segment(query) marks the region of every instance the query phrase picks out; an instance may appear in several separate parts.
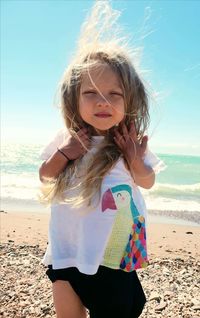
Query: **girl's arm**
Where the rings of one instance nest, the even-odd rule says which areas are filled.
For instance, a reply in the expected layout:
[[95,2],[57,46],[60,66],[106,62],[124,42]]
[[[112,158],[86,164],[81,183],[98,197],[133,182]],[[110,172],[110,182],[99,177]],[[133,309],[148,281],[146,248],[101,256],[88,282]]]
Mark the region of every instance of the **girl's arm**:
[[141,159],[136,159],[131,163],[133,164],[129,164],[130,171],[132,176],[134,180],[137,185],[146,189],[149,189],[154,185],[155,181],[155,174],[153,169],[149,166],[145,165],[144,161]]
[[82,128],[77,132],[76,136],[70,136],[66,143],[66,141],[61,145],[57,149],[51,156],[50,158],[43,162],[39,170],[39,175],[41,182],[45,181],[45,178],[57,178],[59,175],[65,168],[70,160],[74,160],[80,157],[85,154],[89,146],[90,140],[89,135],[86,128]]
[[41,182],[43,182],[45,178],[57,178],[62,171],[64,170],[67,165],[69,161],[67,158],[58,151],[56,151],[49,159],[43,162],[39,170],[39,175]]

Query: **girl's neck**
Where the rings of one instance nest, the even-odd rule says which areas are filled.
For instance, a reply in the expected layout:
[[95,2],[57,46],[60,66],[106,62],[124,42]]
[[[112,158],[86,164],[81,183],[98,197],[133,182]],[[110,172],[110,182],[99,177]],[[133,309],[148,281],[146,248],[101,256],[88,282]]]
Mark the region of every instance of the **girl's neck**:
[[107,135],[108,131],[101,131],[92,127],[90,127],[90,132],[91,136],[95,137],[100,136],[105,137]]

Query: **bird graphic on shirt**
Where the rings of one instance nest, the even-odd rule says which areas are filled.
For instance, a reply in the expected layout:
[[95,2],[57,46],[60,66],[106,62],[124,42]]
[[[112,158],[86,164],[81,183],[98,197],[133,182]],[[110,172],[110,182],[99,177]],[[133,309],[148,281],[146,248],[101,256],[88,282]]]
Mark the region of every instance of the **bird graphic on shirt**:
[[116,213],[112,229],[105,251],[103,261],[103,265],[115,268],[117,266],[121,269],[128,272],[136,269],[146,267],[147,263],[146,238],[145,221],[144,217],[140,214],[133,200],[131,187],[126,184],[122,184],[113,187],[104,192],[102,198],[102,212],[106,213],[107,209],[112,210]]

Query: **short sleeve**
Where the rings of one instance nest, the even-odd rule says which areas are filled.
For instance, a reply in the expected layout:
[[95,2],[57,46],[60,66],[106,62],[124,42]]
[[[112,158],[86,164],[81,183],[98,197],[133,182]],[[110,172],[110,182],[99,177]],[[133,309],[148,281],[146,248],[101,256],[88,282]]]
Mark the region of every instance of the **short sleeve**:
[[144,163],[148,166],[149,166],[153,169],[156,174],[157,174],[162,171],[166,169],[167,167],[163,161],[153,153],[147,148],[144,158]]
[[67,129],[63,129],[59,131],[50,143],[45,146],[41,151],[39,157],[42,160],[46,160],[51,157],[51,156],[64,141],[69,137],[69,131],[68,133]]

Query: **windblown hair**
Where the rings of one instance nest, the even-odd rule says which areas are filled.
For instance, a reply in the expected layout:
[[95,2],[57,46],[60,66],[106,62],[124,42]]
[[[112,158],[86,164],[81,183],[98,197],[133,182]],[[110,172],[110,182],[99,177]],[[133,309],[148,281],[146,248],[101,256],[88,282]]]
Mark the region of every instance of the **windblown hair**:
[[[97,1],[93,8],[92,12],[83,27],[76,56],[65,72],[60,84],[61,106],[61,110],[66,126],[71,134],[78,139],[77,131],[86,126],[90,132],[93,133],[93,128],[82,120],[79,111],[79,96],[82,77],[85,74],[90,74],[91,69],[105,65],[109,65],[119,78],[123,91],[125,107],[125,123],[129,128],[130,122],[134,120],[138,136],[138,140],[142,138],[147,128],[149,120],[148,99],[146,90],[140,76],[133,65],[130,54],[127,54],[129,48],[123,43],[124,39],[120,38],[116,29],[116,21],[120,13],[113,10],[107,1]],[[60,174],[56,180],[48,180],[44,182],[42,190],[44,202],[59,202],[63,201],[67,202],[71,202],[76,206],[85,203],[90,206],[92,200],[100,191],[103,178],[116,163],[121,155],[121,151],[115,143],[113,139],[113,127],[107,131],[103,142],[98,150],[92,157],[82,178],[80,183],[75,187],[78,187],[78,195],[71,198],[64,195],[67,189],[73,189],[72,178],[78,170],[81,163],[81,159],[79,159],[69,162],[65,170]],[[95,79],[92,80],[95,85]]]

